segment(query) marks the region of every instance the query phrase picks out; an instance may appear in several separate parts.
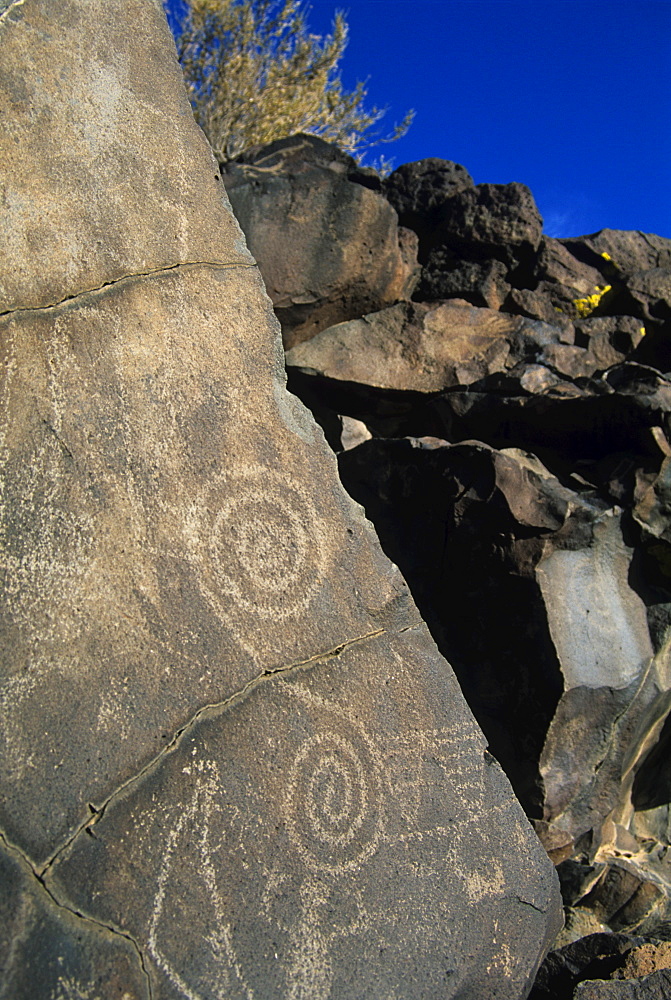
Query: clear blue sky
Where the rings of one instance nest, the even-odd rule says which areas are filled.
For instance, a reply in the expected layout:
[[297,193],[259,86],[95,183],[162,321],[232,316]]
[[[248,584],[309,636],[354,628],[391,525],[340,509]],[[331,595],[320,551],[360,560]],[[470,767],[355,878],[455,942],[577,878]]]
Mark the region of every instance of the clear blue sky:
[[[549,235],[573,237],[603,228],[638,229],[671,238],[671,0],[348,0],[311,0],[308,22],[313,33],[328,34],[336,8],[345,11],[351,38],[341,66],[344,85],[351,89],[358,80],[367,80],[369,103],[390,108],[384,122],[399,121],[410,107],[417,117],[405,138],[378,151],[394,158],[395,165],[427,157],[440,157],[464,164],[477,183],[521,181],[532,189]],[[169,0],[175,10],[181,0]]]

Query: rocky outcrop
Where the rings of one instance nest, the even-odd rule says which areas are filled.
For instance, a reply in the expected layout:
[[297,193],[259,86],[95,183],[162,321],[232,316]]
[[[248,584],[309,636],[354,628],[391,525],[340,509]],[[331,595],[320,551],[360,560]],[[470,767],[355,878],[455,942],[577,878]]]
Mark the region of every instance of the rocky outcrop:
[[[309,341],[287,352],[287,365],[330,378],[386,388],[432,393],[455,386],[468,386],[492,374],[509,370],[522,361],[543,361],[548,355],[560,365],[572,357],[570,351],[565,361],[561,354],[562,331],[543,323],[472,306],[459,299],[441,303],[401,303],[360,319],[330,327]],[[579,351],[574,354],[587,373],[593,370]]]
[[671,967],[671,945],[667,942],[620,934],[597,933],[585,937],[548,955],[540,970],[528,1000],[559,1000],[564,997],[576,1000],[583,997],[608,998],[624,997],[650,1000],[654,997],[665,998],[669,993],[659,989],[668,984]]
[[562,876],[567,917],[566,942],[596,930],[666,934],[670,910],[666,852],[670,849],[671,633],[671,427],[671,353],[671,241],[655,235],[607,230],[566,240],[546,237],[531,193],[522,185],[475,185],[462,166],[434,159],[403,165],[377,188],[417,237],[421,275],[411,297],[323,329],[287,352],[289,387],[309,405],[338,457],[341,479],[375,525],[384,549],[401,568],[439,646],[454,665],[462,689]]
[[416,239],[411,231],[399,229],[396,213],[377,190],[371,190],[371,175],[357,168],[354,160],[316,137],[301,135],[246,154],[243,162],[228,163],[221,172],[235,213],[245,233],[251,251],[256,259],[282,328],[285,346],[289,348],[335,323],[375,311],[409,296],[417,280]]
[[[0,994],[9,997],[240,998],[523,997],[561,920],[556,877],[395,567],[385,558],[359,507],[344,493],[319,428],[286,388],[279,331],[257,269],[232,216],[208,147],[191,117],[163,12],[155,0],[89,0],[88,4],[29,0],[1,5],[4,198],[0,338],[3,362],[0,520],[3,591],[0,756]],[[373,190],[329,172],[359,193],[350,200],[384,216],[395,234],[394,212]]]

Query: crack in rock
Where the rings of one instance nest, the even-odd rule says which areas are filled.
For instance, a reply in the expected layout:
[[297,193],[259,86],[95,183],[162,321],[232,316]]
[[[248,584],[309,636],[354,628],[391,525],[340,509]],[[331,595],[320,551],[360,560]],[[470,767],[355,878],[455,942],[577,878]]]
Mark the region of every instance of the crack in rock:
[[153,992],[149,972],[145,962],[143,950],[131,934],[111,924],[88,915],[62,901],[56,896],[45,882],[43,874],[37,871],[25,853],[8,841],[4,834],[0,830],[0,845],[10,857],[14,856],[28,871],[37,885],[39,893],[43,893],[53,905],[98,930],[104,930],[116,937],[121,937],[130,944],[137,956],[139,964],[146,982],[148,1000],[153,1000]]
[[[217,714],[243,700],[250,692],[269,679],[308,667],[312,664],[338,657],[345,650],[360,643],[387,633],[387,629],[382,628],[342,642],[331,649],[294,663],[266,669],[224,700],[202,706],[194,714],[173,736],[157,755],[136,773],[119,786],[98,806],[88,802],[88,807],[91,815],[77,827],[70,837],[61,845],[41,867],[35,869],[31,861],[26,857],[27,862],[40,878],[45,878],[53,865],[63,858],[81,834],[85,832],[92,836],[96,836],[92,828],[102,819],[109,805],[131,786],[138,782],[152,770],[159,766],[163,758],[177,749],[185,735],[189,733],[198,722],[209,715]],[[402,630],[419,627],[421,622]]]
[[[205,261],[196,260],[179,262],[174,264],[132,273],[126,274],[97,286],[66,296],[59,300],[43,305],[31,305],[17,306],[0,312],[0,320],[17,313],[32,312],[43,312],[58,308],[72,303],[83,297],[104,292],[108,289],[130,281],[145,277],[153,277],[158,276],[185,268],[206,267],[217,269],[256,268],[256,263],[239,262]],[[18,3],[25,0],[17,0]]]

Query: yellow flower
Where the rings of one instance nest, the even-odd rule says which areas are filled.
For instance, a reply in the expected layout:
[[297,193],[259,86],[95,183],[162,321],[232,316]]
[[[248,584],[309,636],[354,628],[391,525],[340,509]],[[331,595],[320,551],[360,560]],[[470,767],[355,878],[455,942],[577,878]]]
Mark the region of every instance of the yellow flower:
[[593,294],[573,300],[573,304],[581,318],[585,318],[592,314],[599,305],[602,299],[611,289],[612,285],[596,286]]

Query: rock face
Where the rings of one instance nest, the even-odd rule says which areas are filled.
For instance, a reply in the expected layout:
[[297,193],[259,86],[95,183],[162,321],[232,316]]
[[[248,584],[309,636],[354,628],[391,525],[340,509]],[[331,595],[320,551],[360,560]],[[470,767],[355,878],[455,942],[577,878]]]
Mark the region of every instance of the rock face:
[[501,761],[561,876],[567,921],[563,944],[596,930],[669,936],[671,924],[671,766],[671,424],[671,241],[649,233],[604,231],[566,240],[547,237],[531,194],[523,185],[475,185],[463,167],[445,160],[425,160],[399,168],[378,188],[417,237],[421,275],[411,299],[337,323],[287,352],[289,386],[313,411],[338,457],[343,482],[374,523],[385,551],[399,565],[442,652],[450,661],[494,754]]
[[374,311],[409,296],[416,282],[416,240],[410,231],[399,231],[396,213],[378,191],[370,190],[371,176],[357,168],[353,159],[314,136],[300,135],[246,155],[243,162],[228,164],[221,172],[234,210],[257,262],[281,324],[286,348],[310,338],[329,325]]
[[[560,920],[556,878],[395,568],[383,555],[360,510],[343,492],[319,430],[301,405],[285,391],[280,335],[259,275],[230,212],[209,148],[190,115],[164,14],[156,0],[25,1],[1,5],[4,208],[1,224],[6,254],[0,273],[3,425],[1,519],[3,585],[0,810],[0,994],[14,998],[94,996],[137,998],[439,998],[523,997]],[[379,195],[352,183],[363,206]]]
[[579,351],[562,355],[562,331],[543,323],[479,308],[459,299],[437,304],[401,303],[367,316],[331,327],[287,352],[287,364],[327,377],[381,387],[430,393],[454,386],[470,385],[489,375],[511,369],[521,361],[538,362],[552,358],[560,368],[572,362],[587,372],[593,371]]

